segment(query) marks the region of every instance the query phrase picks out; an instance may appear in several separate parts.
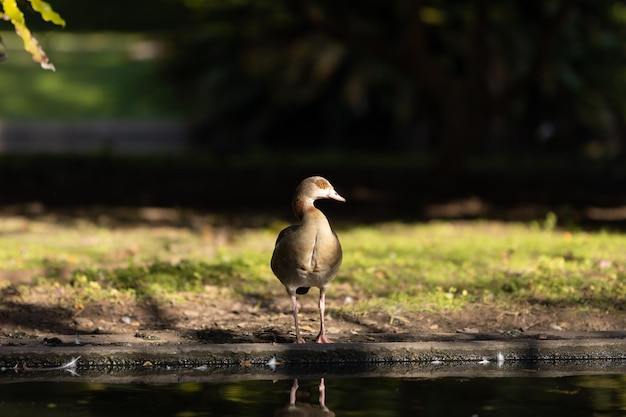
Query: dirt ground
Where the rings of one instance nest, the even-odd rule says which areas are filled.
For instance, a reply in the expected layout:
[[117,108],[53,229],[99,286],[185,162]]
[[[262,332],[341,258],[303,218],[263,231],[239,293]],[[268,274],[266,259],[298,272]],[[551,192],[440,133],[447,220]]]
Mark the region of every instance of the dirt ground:
[[[48,292],[33,290],[26,296],[20,293],[19,285],[29,281],[32,275],[0,270],[0,282],[8,281],[14,284],[0,290],[0,337],[19,339],[57,336],[64,341],[80,335],[116,335],[133,336],[139,339],[184,343],[285,343],[294,341],[294,325],[291,313],[291,302],[278,280],[270,291],[272,297],[240,299],[219,296],[219,289],[209,288],[203,293],[184,293],[172,298],[176,301],[149,299],[138,302],[130,300],[105,301],[69,306],[66,300],[62,303]],[[346,289],[339,284],[330,285],[327,295],[327,334],[334,342],[383,342],[424,340],[462,334],[499,334],[516,336],[526,332],[568,332],[620,331],[626,329],[626,310],[622,304],[609,310],[583,309],[570,305],[527,303],[507,312],[494,304],[477,303],[457,311],[435,312],[376,312],[365,315],[344,314],[340,308],[350,299]],[[299,296],[301,330],[306,341],[313,341],[319,330],[319,314],[317,310],[318,289],[312,289],[310,294]]]
[[[46,292],[34,297],[29,293],[28,302],[24,302],[15,287],[8,287],[3,292],[0,307],[0,321],[2,336],[15,339],[36,337],[48,340],[54,335],[64,342],[81,335],[125,335],[147,340],[182,343],[247,343],[290,342],[294,340],[293,322],[289,300],[286,294],[267,300],[253,300],[235,301],[209,294],[184,294],[175,302],[166,303],[149,300],[140,303],[128,302],[90,304],[70,309],[59,306]],[[332,308],[346,302],[330,287],[327,299],[327,332],[334,342],[379,342],[412,341],[441,338],[451,334],[498,334],[517,336],[524,332],[597,331],[626,330],[626,315],[620,310],[616,312],[582,311],[566,307],[539,305],[528,305],[518,311],[502,311],[491,305],[477,304],[459,311],[451,311],[444,314],[428,313],[398,313],[394,316],[381,312],[364,316],[340,315]],[[301,297],[300,323],[306,341],[312,341],[319,330],[319,318],[317,310],[317,291]]]

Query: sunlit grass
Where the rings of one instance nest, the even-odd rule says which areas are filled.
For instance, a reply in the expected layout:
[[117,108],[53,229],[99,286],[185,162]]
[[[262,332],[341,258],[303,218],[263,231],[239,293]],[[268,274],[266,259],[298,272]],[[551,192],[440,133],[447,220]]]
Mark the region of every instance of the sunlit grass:
[[[595,233],[543,230],[535,225],[472,222],[474,223],[437,223],[425,225],[401,225],[392,230],[357,230],[356,241],[368,241],[367,245],[355,244],[354,259],[347,258],[342,274],[360,286],[365,296],[365,308],[374,304],[394,304],[399,308],[409,310],[458,308],[472,302],[485,302],[505,304],[530,301],[590,305],[607,307],[626,294],[626,275],[621,254],[626,246],[620,235],[601,232]],[[355,236],[349,233],[344,239],[346,247]],[[357,304],[354,309],[364,308]]]
[[[422,224],[390,223],[339,230],[344,249],[344,264],[336,280],[329,290],[329,296],[340,300],[349,296],[352,302],[331,304],[336,313],[362,314],[381,310],[391,315],[401,311],[437,311],[456,310],[473,303],[487,303],[509,308],[528,302],[569,305],[583,309],[594,308],[615,309],[615,300],[626,298],[626,265],[623,259],[626,243],[621,235],[616,233],[560,230],[548,221],[529,224],[474,221],[470,222],[438,222]],[[144,225],[108,227],[85,221],[71,222],[35,221],[17,217],[3,218],[0,234],[0,271],[26,271],[36,278],[30,288],[51,288],[71,295],[82,302],[100,298],[140,298],[146,295],[172,297],[181,292],[209,292],[217,297],[243,298],[251,294],[261,297],[284,295],[284,290],[272,274],[268,264],[275,237],[275,228],[238,230],[220,229],[207,224],[195,228],[168,226],[151,227]]]

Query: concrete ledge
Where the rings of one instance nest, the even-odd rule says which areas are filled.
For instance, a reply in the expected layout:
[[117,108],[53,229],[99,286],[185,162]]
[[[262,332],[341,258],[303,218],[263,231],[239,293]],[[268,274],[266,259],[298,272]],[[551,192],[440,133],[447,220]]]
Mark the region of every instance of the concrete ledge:
[[[25,377],[50,378],[53,374],[38,371],[49,370],[80,356],[75,372],[79,375],[100,380],[104,377],[126,380],[147,377],[167,382],[171,378],[181,379],[181,373],[190,380],[215,379],[243,379],[341,375],[423,377],[488,373],[492,376],[520,374],[542,370],[552,376],[556,374],[622,372],[626,369],[626,339],[623,333],[608,333],[596,332],[586,338],[580,333],[565,335],[525,334],[523,338],[505,338],[501,335],[477,335],[473,340],[463,340],[464,335],[439,335],[436,340],[378,343],[339,343],[330,345],[308,344],[207,344],[146,341],[128,336],[84,336],[77,342],[43,345],[40,339],[30,339],[17,344],[15,340],[3,338],[0,350],[0,382],[14,381]],[[72,376],[61,370],[55,370],[55,375]]]

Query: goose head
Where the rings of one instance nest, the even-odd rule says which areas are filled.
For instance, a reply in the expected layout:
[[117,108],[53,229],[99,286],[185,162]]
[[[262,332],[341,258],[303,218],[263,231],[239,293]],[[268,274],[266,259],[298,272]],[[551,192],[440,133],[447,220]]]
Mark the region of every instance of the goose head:
[[293,208],[294,212],[298,218],[301,218],[305,210],[313,206],[315,201],[321,199],[331,199],[342,202],[346,202],[346,199],[337,193],[337,192],[327,179],[320,176],[313,176],[303,180],[296,189],[293,200]]

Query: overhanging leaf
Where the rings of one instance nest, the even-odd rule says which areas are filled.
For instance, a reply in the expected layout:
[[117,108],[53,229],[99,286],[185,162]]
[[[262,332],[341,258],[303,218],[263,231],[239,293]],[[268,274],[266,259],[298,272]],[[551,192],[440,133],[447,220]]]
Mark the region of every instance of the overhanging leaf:
[[40,13],[43,19],[45,20],[64,27],[66,23],[64,19],[57,13],[56,13],[48,3],[42,0],[29,0],[34,10]]
[[2,5],[6,15],[14,26],[17,34],[23,40],[25,50],[30,53],[34,61],[39,63],[43,69],[55,70],[54,66],[50,61],[37,40],[26,26],[24,16],[20,9],[18,8],[16,0],[2,0]]
[[4,12],[14,25],[17,21],[18,24],[25,25],[24,15],[18,7],[16,0],[2,0],[2,4]]

